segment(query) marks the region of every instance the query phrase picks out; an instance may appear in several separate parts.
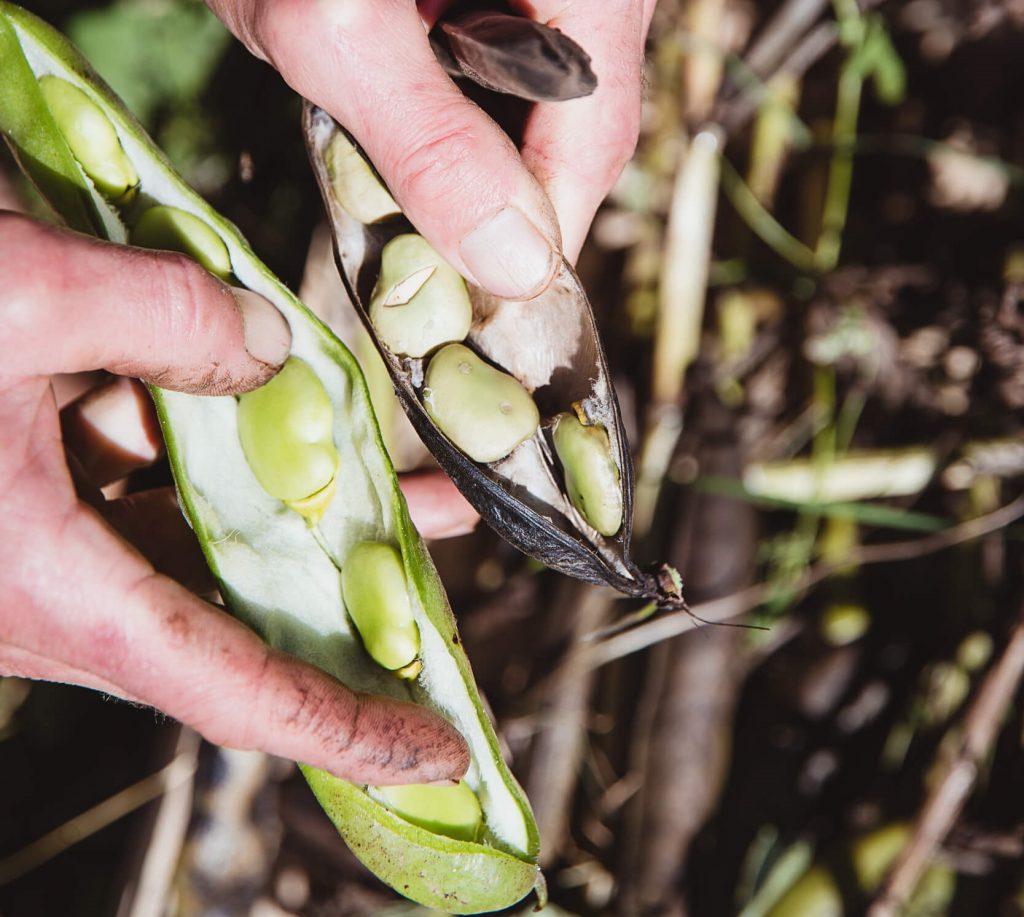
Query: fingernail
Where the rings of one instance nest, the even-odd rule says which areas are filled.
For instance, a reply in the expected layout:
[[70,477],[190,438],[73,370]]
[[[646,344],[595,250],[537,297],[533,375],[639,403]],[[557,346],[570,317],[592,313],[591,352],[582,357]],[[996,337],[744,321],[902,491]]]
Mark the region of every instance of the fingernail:
[[548,241],[534,225],[515,207],[509,206],[467,235],[459,245],[463,261],[477,283],[496,296],[509,299],[526,299],[538,294],[547,286],[554,272],[556,263],[555,253]]
[[231,291],[238,304],[243,322],[245,347],[249,354],[258,361],[273,366],[280,366],[287,359],[291,345],[291,333],[287,322],[275,306],[262,296],[249,290],[233,287]]

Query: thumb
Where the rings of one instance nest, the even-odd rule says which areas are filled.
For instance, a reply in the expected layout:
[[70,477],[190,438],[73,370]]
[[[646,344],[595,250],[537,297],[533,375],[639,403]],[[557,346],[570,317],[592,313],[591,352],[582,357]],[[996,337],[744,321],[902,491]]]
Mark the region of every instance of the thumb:
[[526,168],[510,138],[456,87],[435,59],[414,3],[409,0],[376,0],[372,3],[267,3],[248,35],[251,46],[271,60],[290,84],[345,125],[362,145],[408,217],[451,266],[497,296],[512,299],[528,298],[541,292],[550,282],[560,261],[560,235],[556,216],[543,190]]
[[0,345],[5,355],[1,372],[24,375],[104,369],[142,379],[165,388],[201,394],[227,394],[245,392],[269,380],[289,354],[291,335],[286,321],[272,304],[255,293],[225,285],[184,255],[142,251],[99,241],[6,212],[0,212]]

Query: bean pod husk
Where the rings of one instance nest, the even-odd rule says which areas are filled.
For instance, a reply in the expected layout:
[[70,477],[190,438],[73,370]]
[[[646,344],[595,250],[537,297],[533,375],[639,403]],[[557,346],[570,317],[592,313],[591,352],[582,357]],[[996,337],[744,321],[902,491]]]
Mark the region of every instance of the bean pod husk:
[[562,101],[589,96],[597,88],[597,79],[590,65],[590,57],[578,44],[556,28],[522,17],[494,11],[475,11],[458,15],[452,19],[443,18],[431,32],[430,39],[438,60],[451,76],[467,78],[488,89],[533,101]]
[[[387,366],[400,401],[421,438],[444,469],[485,520],[510,543],[549,566],[591,583],[606,583],[627,594],[656,600],[663,606],[685,606],[675,577],[663,566],[647,572],[639,569],[630,556],[633,491],[633,472],[624,429],[590,304],[572,268],[564,260],[549,289],[527,302],[500,300],[469,283],[474,318],[464,345],[496,368],[511,375],[533,396],[542,420],[535,434],[497,461],[475,461],[441,432],[424,403],[425,381],[432,355],[416,358],[392,352],[380,339],[371,320],[369,305],[381,274],[382,250],[393,239],[414,230],[402,214],[365,224],[353,215],[359,208],[339,194],[326,154],[343,129],[325,112],[308,102],[303,115],[307,147],[334,234],[336,261],[352,299]],[[617,468],[623,519],[616,533],[603,536],[574,508],[551,437],[558,416],[570,410],[608,432],[610,458]]]
[[[276,647],[315,664],[358,691],[414,700],[441,713],[466,737],[472,756],[466,782],[481,802],[483,823],[475,840],[460,840],[411,823],[360,787],[312,768],[302,768],[318,799],[356,855],[397,891],[421,903],[451,913],[476,913],[509,907],[543,882],[536,865],[538,833],[525,796],[503,762],[494,732],[484,711],[446,599],[430,559],[411,522],[372,412],[365,382],[352,355],[255,256],[237,230],[185,185],[135,120],[70,43],[42,21],[12,4],[0,2],[0,130],[20,165],[70,227],[123,243],[146,210],[162,205],[192,215],[223,242],[230,264],[230,281],[261,294],[278,306],[292,328],[293,354],[317,376],[331,402],[340,498],[330,501],[316,526],[263,487],[245,457],[237,428],[238,400],[232,397],[199,397],[152,388],[183,509],[197,536],[229,609]],[[369,541],[392,545],[400,557],[420,644],[421,671],[414,679],[402,680],[373,661],[346,613],[339,570],[355,545]],[[122,208],[104,198],[79,165],[48,108],[38,80],[49,74],[80,88],[108,119],[140,179],[136,197]]]

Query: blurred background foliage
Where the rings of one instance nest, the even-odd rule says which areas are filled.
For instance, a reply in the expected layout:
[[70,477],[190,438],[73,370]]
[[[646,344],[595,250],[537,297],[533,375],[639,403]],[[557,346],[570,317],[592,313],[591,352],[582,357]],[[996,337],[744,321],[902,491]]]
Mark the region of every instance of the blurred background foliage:
[[[637,555],[678,565],[698,619],[657,614],[539,568],[485,531],[432,546],[479,680],[541,824],[553,915],[1011,915],[1024,913],[1024,707],[1021,703],[1024,410],[1024,9],[1018,1],[659,0],[650,38],[643,129],[637,153],[599,215],[578,267],[601,325],[637,466]],[[216,750],[151,713],[76,690],[0,680],[0,780],[6,788],[0,831],[0,911],[3,915],[409,915],[421,913],[384,889],[352,859],[288,762]],[[336,278],[298,128],[299,103],[270,67],[250,57],[199,2],[190,0],[38,1],[29,6],[70,34],[195,186],[243,230],[260,256],[346,336],[373,380],[376,365],[353,323]],[[424,461],[378,378],[374,394],[396,463],[411,468]],[[139,488],[167,474],[159,467],[128,484]],[[635,627],[618,634],[608,629],[627,614]]]

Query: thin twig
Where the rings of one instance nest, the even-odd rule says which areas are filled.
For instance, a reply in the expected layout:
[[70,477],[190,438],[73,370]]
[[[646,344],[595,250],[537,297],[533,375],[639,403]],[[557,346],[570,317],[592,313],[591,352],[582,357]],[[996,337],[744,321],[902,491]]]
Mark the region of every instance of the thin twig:
[[[751,75],[749,82],[741,86],[738,94],[721,102],[712,117],[730,136],[743,127],[756,111],[764,98],[765,86],[778,76],[783,74],[800,78],[838,42],[839,30],[835,21],[824,21],[811,28],[820,15],[819,0],[789,0],[775,14],[744,58],[744,64]],[[858,7],[862,15],[880,4],[882,0],[859,0]]]
[[721,103],[713,115],[714,120],[721,125],[729,137],[741,130],[755,113],[764,99],[767,85],[778,76],[785,75],[799,79],[835,45],[838,39],[838,29],[833,22],[825,22],[814,29],[800,40],[789,55],[770,76],[759,82],[745,88],[741,94]]
[[828,0],[787,0],[774,14],[745,54],[745,63],[753,72],[762,77],[778,69],[793,46],[821,16],[828,6]]
[[950,831],[975,785],[981,764],[996,738],[1006,710],[1017,690],[1024,672],[1024,601],[1022,601],[1017,620],[1003,654],[985,678],[964,719],[963,736],[958,752],[949,762],[941,779],[935,785],[916,820],[910,840],[868,911],[868,917],[895,917],[904,911],[904,906],[920,879],[935,850]]
[[[555,861],[565,845],[574,792],[577,786],[579,765],[585,747],[593,673],[565,670],[561,677],[551,682],[545,710],[541,714],[542,723],[533,743],[528,794],[538,814],[538,826],[542,840],[541,866]],[[577,581],[568,581],[560,594],[560,607],[572,606],[576,619],[573,624],[572,639],[577,642],[587,633],[601,626],[608,614],[613,600],[609,592]]]
[[[563,664],[596,668],[665,640],[679,635],[693,626],[693,615],[712,623],[721,623],[745,614],[762,604],[777,592],[773,584],[763,583],[722,598],[694,606],[690,611],[672,612],[598,644],[582,647],[570,655]],[[864,546],[852,551],[839,563],[820,561],[813,565],[791,586],[794,593],[805,592],[841,569],[880,563],[903,561],[920,557],[969,541],[1002,529],[1024,515],[1024,495],[997,510],[935,534],[912,540]]]
[[[116,917],[164,917],[184,845],[193,808],[194,785],[192,780],[184,780],[175,785],[168,785],[158,804],[154,821],[146,839],[146,843],[137,872],[132,874],[121,896]],[[182,725],[175,746],[175,757],[196,766],[202,739],[197,732]]]
[[97,832],[163,794],[192,779],[196,766],[195,757],[183,752],[158,771],[129,786],[64,823],[52,831],[0,861],[0,886],[12,882],[63,852],[75,844]]

